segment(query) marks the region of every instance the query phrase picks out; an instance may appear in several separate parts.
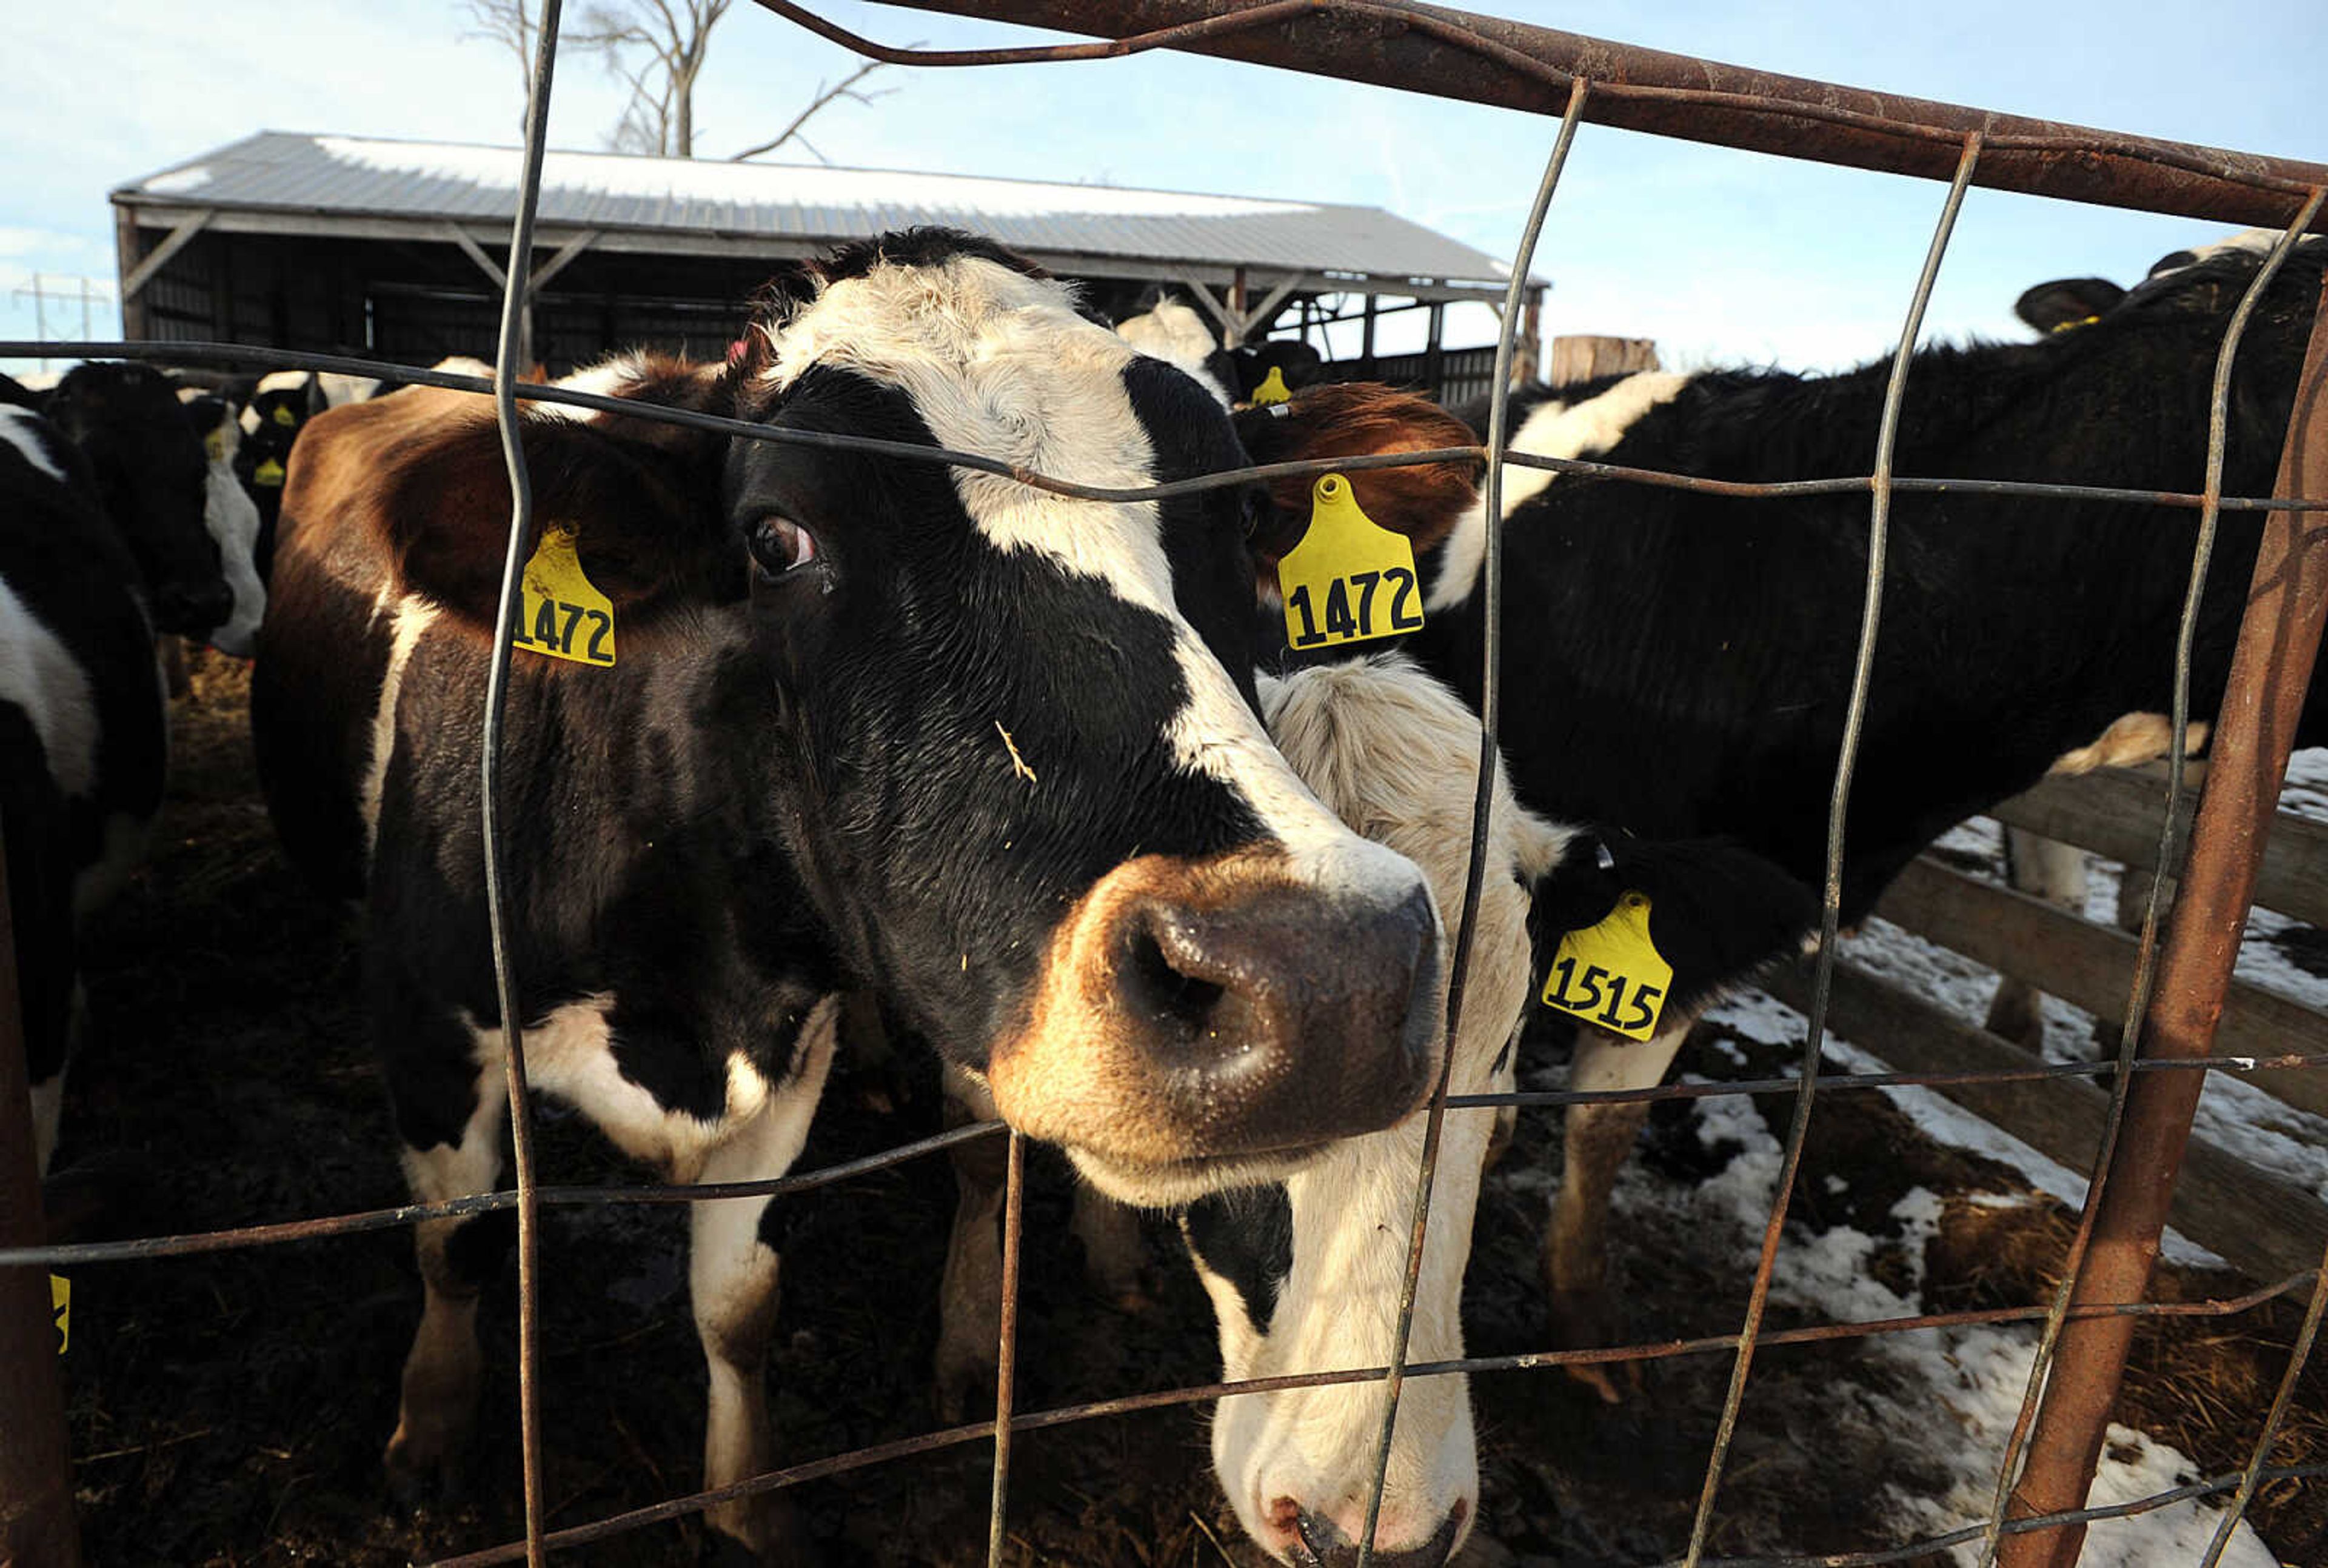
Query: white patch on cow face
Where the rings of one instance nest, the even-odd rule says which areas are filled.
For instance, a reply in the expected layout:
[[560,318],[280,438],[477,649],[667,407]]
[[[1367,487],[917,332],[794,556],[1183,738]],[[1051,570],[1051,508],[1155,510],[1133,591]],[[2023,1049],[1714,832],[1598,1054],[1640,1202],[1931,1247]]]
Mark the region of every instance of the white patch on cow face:
[[222,451],[209,457],[206,474],[205,525],[220,552],[223,577],[232,594],[233,607],[228,620],[207,634],[210,646],[239,659],[251,657],[265,606],[265,591],[256,571],[255,551],[261,521],[258,509],[234,474],[232,461],[237,444],[233,422],[222,420],[219,429],[227,433]]
[[[1459,907],[1467,868],[1478,733],[1475,717],[1442,686],[1400,659],[1316,668],[1262,687],[1263,704],[1283,755],[1345,822],[1421,865],[1441,907]],[[1236,1288],[1198,1265],[1220,1320],[1225,1373],[1229,1379],[1385,1364],[1394,1338],[1426,1114],[1420,1111],[1394,1128],[1343,1142],[1284,1182],[1292,1215],[1293,1262],[1264,1334],[1253,1331]],[[1212,1426],[1214,1459],[1225,1488],[1253,1537],[1282,1557],[1296,1543],[1281,1520],[1287,1500],[1356,1538],[1361,1534],[1385,1394],[1378,1384],[1360,1384],[1227,1397]],[[1511,1087],[1509,1042],[1529,993],[1528,897],[1512,873],[1558,855],[1569,834],[1524,812],[1499,777],[1461,1038],[1455,1044],[1450,1090],[1461,1094]],[[1427,1542],[1459,1506],[1475,1520],[1479,1488],[1467,1382],[1457,1376],[1409,1380],[1402,1395],[1377,1543],[1396,1551]],[[1461,1357],[1460,1284],[1494,1114],[1458,1111],[1446,1116],[1408,1358],[1415,1363]]]
[[0,578],[0,700],[23,709],[41,743],[48,773],[61,793],[69,797],[86,796],[94,789],[100,730],[93,687],[86,671],[51,629],[40,621],[5,580]]
[[[938,266],[883,265],[833,284],[772,335],[771,384],[787,389],[814,363],[847,370],[906,393],[940,446],[992,457],[1094,485],[1131,488],[1154,480],[1154,448],[1124,387],[1123,371],[1135,351],[1117,334],[1078,315],[1066,285],[1027,276],[982,258],[957,257]],[[992,474],[954,469],[952,481],[978,532],[1000,550],[1037,553],[1167,621],[1187,701],[1165,727],[1171,755],[1185,771],[1218,781],[1241,798],[1319,889],[1393,904],[1410,895],[1416,878],[1410,864],[1346,831],[1287,767],[1225,669],[1178,610],[1156,503],[1073,501]]]
[[[1507,444],[1510,450],[1563,459],[1579,459],[1602,453],[1614,446],[1642,416],[1675,397],[1691,379],[1690,375],[1646,371],[1628,377],[1596,396],[1576,404],[1555,400],[1536,407]],[[1472,597],[1483,566],[1486,542],[1485,490],[1458,521],[1442,551],[1438,574],[1425,600],[1427,613],[1454,608]],[[1503,469],[1501,501],[1505,519],[1549,485],[1558,476],[1544,469],[1507,465]]]
[[61,483],[69,483],[64,465],[50,446],[54,438],[53,427],[33,412],[12,406],[0,406],[0,440],[15,450],[35,468]]
[[397,739],[397,712],[403,673],[421,638],[434,626],[441,612],[436,606],[415,595],[390,601],[385,589],[372,610],[375,624],[382,614],[391,617],[390,650],[371,728],[371,747],[360,792],[359,807],[365,827],[367,859],[371,857],[376,839],[385,778]]

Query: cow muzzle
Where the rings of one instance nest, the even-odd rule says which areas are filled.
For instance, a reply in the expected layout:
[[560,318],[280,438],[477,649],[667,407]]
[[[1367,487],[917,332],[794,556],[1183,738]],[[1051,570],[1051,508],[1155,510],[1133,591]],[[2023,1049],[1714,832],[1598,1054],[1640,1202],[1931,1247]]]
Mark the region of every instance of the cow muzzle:
[[1274,848],[1194,861],[1150,855],[1117,867],[1074,906],[1053,937],[1024,1026],[996,1046],[988,1075],[1000,1114],[1025,1134],[1064,1144],[1086,1176],[1109,1194],[1131,1203],[1171,1204],[1295,1169],[1332,1141],[1385,1128],[1414,1109],[1436,1075],[1441,925],[1423,880],[1359,890],[1318,887]]

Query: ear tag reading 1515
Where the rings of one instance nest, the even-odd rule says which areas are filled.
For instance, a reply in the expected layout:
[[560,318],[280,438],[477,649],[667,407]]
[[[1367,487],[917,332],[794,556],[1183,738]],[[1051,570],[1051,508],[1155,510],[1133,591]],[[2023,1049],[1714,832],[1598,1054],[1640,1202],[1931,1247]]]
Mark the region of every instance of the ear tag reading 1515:
[[547,526],[522,574],[522,603],[513,634],[514,645],[540,654],[609,669],[617,662],[611,601],[593,586],[583,570],[570,530]]
[[1649,933],[1650,899],[1642,893],[1628,891],[1607,917],[1593,926],[1566,934],[1556,950],[1541,999],[1545,1005],[1630,1038],[1646,1041],[1653,1037],[1672,979],[1673,970],[1658,953]]
[[1321,475],[1313,485],[1313,512],[1307,530],[1297,545],[1281,558],[1277,569],[1289,640],[1295,649],[1314,648],[1412,632],[1422,628],[1423,619],[1411,544],[1405,536],[1379,527],[1360,509],[1349,482],[1338,473]]
[[1264,379],[1255,389],[1250,400],[1255,407],[1267,407],[1291,402],[1292,393],[1282,379],[1281,367],[1272,365]]

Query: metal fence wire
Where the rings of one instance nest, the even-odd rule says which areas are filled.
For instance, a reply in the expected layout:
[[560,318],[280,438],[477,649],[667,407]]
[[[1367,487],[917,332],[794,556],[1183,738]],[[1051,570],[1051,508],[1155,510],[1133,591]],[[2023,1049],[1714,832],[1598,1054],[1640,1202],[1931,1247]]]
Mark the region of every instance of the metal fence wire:
[[[521,1432],[526,1536],[438,1562],[435,1568],[480,1568],[602,1539],[737,1499],[942,1448],[994,1441],[988,1558],[1002,1562],[1012,1435],[1240,1393],[1380,1381],[1386,1393],[1359,1564],[1369,1563],[1403,1381],[1730,1353],[1733,1368],[1681,1568],[1801,1568],[1900,1563],[1976,1543],[1982,1563],[2068,1565],[2087,1523],[2229,1494],[2203,1563],[2213,1568],[2261,1483],[2328,1477],[2328,1466],[2273,1466],[2270,1458],[2328,1304],[2323,1264],[2238,1298],[2152,1303],[2124,1260],[2155,1245],[2203,1074],[2328,1067],[2328,1054],[2231,1059],[2207,1056],[2211,1022],[2177,1030],[2177,1019],[2219,1004],[2250,894],[2261,836],[2255,824],[2286,765],[2292,722],[2258,728],[2242,694],[2301,704],[2328,591],[2328,498],[2297,498],[2328,457],[2328,418],[2299,396],[2276,497],[2223,497],[2229,372],[2248,320],[2296,239],[2319,221],[2328,169],[1827,88],[1384,0],[1103,0],[1074,9],[1073,26],[1121,35],[1089,42],[972,51],[896,49],[855,35],[786,0],[756,0],[763,7],[872,59],[927,68],[1052,62],[1180,47],[1263,60],[1561,115],[1560,127],[1513,263],[1482,446],[1243,468],[1149,487],[1095,487],[972,453],[772,427],[519,381],[520,325],[559,25],[560,0],[546,0],[525,124],[524,175],[512,235],[493,380],[358,359],[216,343],[0,343],[0,353],[129,358],[203,366],[342,371],[493,395],[514,497],[482,740],[482,822],[496,972],[505,1030],[514,1188],[437,1203],[131,1241],[0,1249],[0,1269],[149,1260],[345,1235],[512,1207],[519,1213]],[[1486,515],[1497,519],[1507,465],[1739,497],[1869,494],[1869,551],[1856,664],[1830,799],[1819,945],[1800,1067],[1790,1077],[1623,1091],[1450,1094],[1444,1068],[1429,1103],[1397,1331],[1388,1365],[1171,1389],[1024,1413],[1012,1403],[1024,1141],[1009,1133],[997,1416],[821,1459],[553,1533],[542,1520],[535,1221],[541,1205],[668,1204],[806,1191],[1005,1131],[983,1122],[816,1171],[718,1186],[541,1187],[536,1178],[499,833],[499,736],[532,500],[517,416],[522,401],[564,403],[724,433],[972,469],[1075,498],[1141,502],[1264,479],[1464,459],[1485,463]],[[1890,507],[1896,493],[1937,491],[2192,508],[2201,521],[2178,635],[2172,756],[2184,756],[2193,633],[2218,518],[2226,509],[2269,514],[2180,899],[2161,955],[2159,893],[2153,884],[2117,1059],[1971,1072],[1855,1074],[1821,1071],[1851,784],[1880,627]],[[1950,180],[1896,350],[1868,474],[1769,484],[1729,482],[1507,451],[1509,374],[1525,280],[1577,127],[1583,119]],[[2212,386],[2205,487],[2199,494],[1893,474],[1899,413],[1923,315],[1966,191],[1976,183],[2117,204],[2285,225],[2225,330]],[[1778,1187],[1740,1329],[1711,1338],[1407,1365],[1405,1358],[1443,1116],[1451,1112],[1694,1099],[1781,1092],[1795,1095]],[[1772,1274],[1815,1103],[1822,1094],[2042,1081],[2096,1075],[2112,1079],[2104,1134],[2060,1288],[2046,1304],[1763,1329]],[[1757,1348],[2018,1321],[2041,1324],[2040,1347],[1982,1523],[1877,1552],[1724,1559],[1706,1555],[1727,1456]],[[2308,1290],[2310,1305],[2245,1467],[2124,1504],[2079,1507],[2134,1326],[2145,1319],[2229,1318]],[[1497,718],[1502,566],[1498,530],[1487,530],[1479,785],[1446,1007],[1450,1039],[1460,1017],[1482,870]],[[930,8],[1042,22],[1065,14],[1057,0],[922,0]],[[2315,322],[2302,388],[2314,399],[2328,377],[2328,309]],[[2182,776],[2170,767],[2159,865],[2170,865]],[[2119,1211],[2130,1160],[2166,1171]],[[2195,953],[2211,940],[2221,963],[2211,982]],[[1435,51],[1452,54],[1468,73],[1458,87]]]

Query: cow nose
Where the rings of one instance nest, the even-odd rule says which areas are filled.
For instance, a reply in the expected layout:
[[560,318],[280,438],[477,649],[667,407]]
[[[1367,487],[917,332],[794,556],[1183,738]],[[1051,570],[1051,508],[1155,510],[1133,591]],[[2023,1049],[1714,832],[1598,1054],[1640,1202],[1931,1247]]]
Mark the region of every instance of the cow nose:
[[[1302,1507],[1291,1498],[1279,1498],[1271,1510],[1277,1517],[1291,1513],[1294,1517],[1299,1547],[1292,1552],[1293,1561],[1302,1568],[1355,1568],[1359,1552],[1350,1535],[1331,1518]],[[1443,1568],[1450,1558],[1469,1513],[1468,1501],[1459,1500],[1428,1537],[1412,1546],[1389,1550],[1383,1543],[1389,1533],[1387,1517],[1377,1525],[1375,1550],[1370,1561],[1380,1568]],[[1352,1522],[1354,1531],[1365,1528],[1362,1509]]]
[[232,614],[233,601],[230,588],[221,580],[197,585],[168,584],[157,590],[155,598],[155,628],[163,633],[199,634],[224,623]]
[[1162,890],[1125,902],[1118,913],[1123,999],[1135,1024],[1131,1042],[1159,1077],[1179,1085],[1187,1098],[1234,1110],[1241,1128],[1229,1140],[1260,1150],[1373,1131],[1404,1113],[1419,1098],[1431,1075],[1435,1011],[1437,926],[1428,896],[1420,885],[1403,897],[1350,909],[1322,908],[1315,890],[1269,883],[1231,900]]

